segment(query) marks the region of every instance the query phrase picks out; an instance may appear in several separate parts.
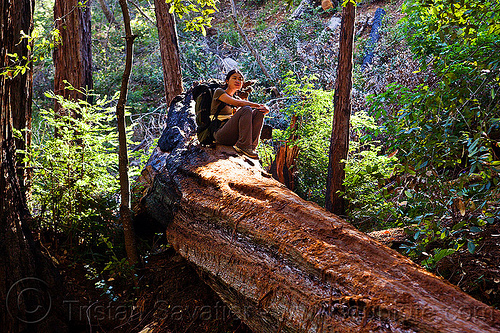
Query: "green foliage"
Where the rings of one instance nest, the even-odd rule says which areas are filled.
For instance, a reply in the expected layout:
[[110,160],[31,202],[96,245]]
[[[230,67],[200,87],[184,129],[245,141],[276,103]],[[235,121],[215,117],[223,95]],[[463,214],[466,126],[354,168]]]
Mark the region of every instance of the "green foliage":
[[[298,80],[313,75],[317,76],[321,85],[326,86],[333,86],[337,54],[331,50],[331,36],[333,32],[324,29],[324,22],[318,18],[319,10],[310,6],[299,19],[287,20],[276,26],[267,28],[257,28],[262,31],[252,40],[252,44],[258,49],[264,66],[272,77],[279,78],[291,71]],[[254,57],[248,52],[238,59],[242,69],[250,77],[256,77],[263,78],[264,76]],[[275,8],[280,5],[275,2]]]
[[170,13],[176,13],[181,20],[185,16],[189,16],[189,20],[184,21],[186,27],[184,28],[188,31],[200,31],[204,35],[206,35],[206,31],[205,27],[210,27],[212,18],[211,16],[217,9],[215,0],[196,0],[195,2],[191,1],[173,0],[165,0],[170,6]]
[[[138,36],[134,41],[134,60],[129,85],[129,92],[127,98],[127,106],[132,114],[147,112],[158,105],[157,101],[164,96],[163,75],[157,29],[131,6],[131,26],[134,33]],[[93,72],[94,86],[95,93],[101,95],[107,94],[111,91],[119,91],[125,62],[125,44],[122,37],[124,32],[114,25],[108,25],[106,18],[100,9],[93,12],[93,38],[96,42],[92,43],[93,63],[95,67]],[[147,14],[154,17],[154,11],[142,8]],[[121,18],[121,14],[118,10],[115,14],[116,19]]]
[[205,51],[202,46],[202,41],[194,33],[179,32],[179,43],[182,68],[183,84],[188,87],[194,82],[199,81],[206,81],[212,78],[220,78],[220,69],[217,63],[217,58],[213,53]]
[[45,231],[49,230],[53,236],[62,239],[61,245],[71,253],[75,262],[83,263],[89,273],[88,279],[96,280],[96,286],[101,289],[113,299],[115,296],[110,281],[117,280],[113,283],[128,283],[134,272],[126,259],[123,236],[123,231],[118,223],[117,213],[119,184],[117,179],[118,159],[117,149],[118,141],[115,123],[115,108],[111,106],[117,97],[98,99],[93,105],[85,101],[71,101],[51,93],[46,93],[48,98],[61,104],[68,115],[56,115],[53,110],[42,110],[38,122],[40,127],[35,131],[28,161],[33,170],[31,199],[29,202],[32,214],[39,225],[33,226]]
[[[318,79],[313,76],[299,80],[295,79],[295,74],[290,72],[283,79],[286,104],[283,112],[287,119],[287,125],[283,125],[276,119],[270,119],[274,126],[283,128],[283,130],[274,130],[273,134],[274,140],[298,146],[299,151],[294,172],[297,178],[297,185],[296,192],[305,199],[314,201],[320,205],[324,205],[330,141],[332,128],[334,91],[326,91],[317,87]],[[393,209],[393,204],[384,200],[384,191],[378,188],[380,182],[390,176],[398,160],[395,156],[389,157],[381,154],[381,148],[368,132],[378,129],[373,118],[365,113],[361,112],[351,117],[351,128],[352,136],[346,168],[346,194],[352,219],[360,226],[362,220],[369,220],[371,226],[376,225],[380,227],[384,221],[392,219]],[[293,117],[297,117],[296,128],[292,130],[289,125],[290,121]],[[263,148],[262,152],[267,151]]]
[[228,44],[234,47],[240,47],[243,43],[242,39],[240,35],[237,30],[232,27],[226,29],[222,28],[219,32],[217,37],[219,45]]
[[478,37],[483,33],[498,35],[500,32],[500,26],[499,22],[500,14],[499,10],[500,6],[499,1],[467,0],[458,1],[454,0],[422,0],[418,1],[407,1],[406,5],[412,13],[418,13],[418,17],[412,16],[425,22],[428,29],[436,35],[444,42],[451,40],[473,44]]
[[43,130],[36,132],[42,136],[35,136],[32,144],[30,163],[33,169],[32,211],[37,218],[40,227],[48,228],[66,234],[70,243],[91,247],[102,235],[107,235],[115,219],[115,211],[117,204],[115,195],[118,191],[118,183],[116,178],[118,159],[116,151],[117,143],[116,129],[112,125],[114,118],[114,110],[108,107],[110,100],[104,99],[93,105],[85,101],[70,101],[50,93],[46,96],[61,104],[72,116],[56,116],[53,110],[41,112]]
[[[413,238],[413,244],[407,246],[407,252],[416,257],[423,255],[428,256],[422,263],[431,268],[443,257],[465,246],[471,253],[476,250],[471,236],[487,222],[500,218],[498,207],[490,204],[498,195],[500,165],[497,147],[500,140],[499,85],[500,56],[497,51],[500,40],[495,4],[481,1],[414,0],[406,2],[406,16],[402,22],[409,46],[421,62],[421,70],[433,69],[437,80],[423,83],[414,89],[395,84],[388,87],[387,91],[372,98],[372,115],[384,120],[382,134],[386,143],[384,149],[390,152],[397,152],[402,166],[396,173],[392,192],[386,198],[395,205],[395,225],[407,225]],[[426,249],[435,246],[431,253]]]
[[385,179],[389,179],[398,163],[398,159],[394,156],[387,156],[381,153],[382,147],[380,143],[367,138],[363,139],[362,135],[370,128],[374,126],[374,120],[363,113],[351,117],[351,129],[362,134],[357,136],[357,140],[351,140],[349,150],[349,157],[346,162],[345,171],[346,176],[344,181],[345,189],[345,198],[348,203],[349,219],[355,226],[364,231],[370,231],[373,229],[384,229],[391,226],[394,221],[394,217],[397,213],[392,202],[386,201],[386,190],[383,185]]
[[284,79],[285,88],[283,92],[288,98],[288,104],[283,111],[288,118],[297,117],[296,129],[275,130],[273,136],[277,141],[289,141],[289,145],[297,145],[299,149],[296,168],[297,184],[296,192],[302,197],[320,204],[324,204],[324,193],[326,186],[326,179],[325,174],[327,174],[329,141],[331,132],[331,124],[333,112],[332,102],[333,92],[315,88],[314,83],[318,78],[311,77],[300,80],[295,79],[293,73],[289,73]]

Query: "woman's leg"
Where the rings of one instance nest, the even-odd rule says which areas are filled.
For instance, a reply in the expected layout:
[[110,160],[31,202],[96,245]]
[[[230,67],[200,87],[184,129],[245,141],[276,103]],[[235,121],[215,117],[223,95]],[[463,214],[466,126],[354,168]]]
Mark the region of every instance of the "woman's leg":
[[254,142],[252,129],[253,117],[252,107],[245,106],[240,108],[215,134],[216,142],[225,145],[236,145],[241,148],[246,149],[253,149],[253,142]]
[[258,110],[253,110],[252,121],[252,149],[255,150],[259,142],[264,120],[264,113]]

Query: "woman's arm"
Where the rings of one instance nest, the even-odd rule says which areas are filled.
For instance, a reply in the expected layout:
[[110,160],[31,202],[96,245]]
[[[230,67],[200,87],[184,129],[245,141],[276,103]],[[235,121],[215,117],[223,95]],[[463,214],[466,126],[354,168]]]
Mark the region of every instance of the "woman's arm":
[[238,107],[249,106],[257,109],[261,109],[265,108],[265,106],[261,104],[251,102],[247,100],[243,100],[232,98],[229,94],[225,93],[218,98],[220,101],[233,106]]

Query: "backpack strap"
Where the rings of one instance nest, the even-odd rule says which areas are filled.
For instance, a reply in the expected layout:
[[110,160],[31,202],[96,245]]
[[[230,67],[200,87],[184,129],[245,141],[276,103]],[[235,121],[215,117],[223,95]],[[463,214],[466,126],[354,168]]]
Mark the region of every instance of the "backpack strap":
[[214,116],[214,120],[217,119],[218,119],[218,117],[221,111],[227,104],[221,101],[220,102],[220,103]]

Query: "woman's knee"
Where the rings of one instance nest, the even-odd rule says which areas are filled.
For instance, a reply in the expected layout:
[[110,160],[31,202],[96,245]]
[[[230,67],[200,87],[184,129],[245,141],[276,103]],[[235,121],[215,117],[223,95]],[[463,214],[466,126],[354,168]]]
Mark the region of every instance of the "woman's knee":
[[252,108],[249,106],[244,106],[240,108],[240,112],[243,114],[252,114]]

